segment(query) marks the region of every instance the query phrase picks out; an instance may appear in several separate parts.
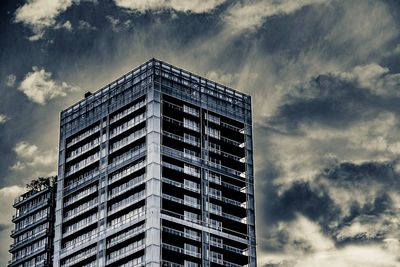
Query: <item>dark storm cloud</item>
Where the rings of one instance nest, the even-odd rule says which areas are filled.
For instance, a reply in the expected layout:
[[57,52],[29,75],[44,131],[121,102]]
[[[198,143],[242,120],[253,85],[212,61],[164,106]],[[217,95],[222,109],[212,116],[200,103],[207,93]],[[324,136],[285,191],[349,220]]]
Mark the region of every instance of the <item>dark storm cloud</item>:
[[320,175],[329,180],[336,186],[351,188],[358,184],[369,185],[376,183],[384,184],[389,188],[398,188],[400,185],[400,178],[398,173],[394,169],[394,165],[396,162],[383,163],[373,162],[368,162],[357,165],[353,163],[340,163],[337,167],[333,168],[329,168],[324,171],[324,173]]
[[397,103],[400,101],[400,97],[376,95],[370,91],[363,88],[353,82],[344,80],[334,75],[325,74],[327,75],[320,75],[309,82],[304,84],[297,85],[283,98],[283,102],[273,117],[268,120],[271,126],[275,125],[295,134],[301,124],[319,124],[325,127],[338,128],[344,128],[350,126],[357,121],[366,120],[376,117],[381,112],[392,112],[399,113],[400,109]]
[[[350,243],[380,241],[384,239],[391,230],[398,229],[397,224],[389,219],[385,220],[385,216],[396,216],[397,208],[388,192],[399,192],[400,175],[394,171],[393,166],[395,162],[382,163],[376,162],[370,162],[359,164],[345,162],[336,165],[323,168],[313,181],[298,180],[288,185],[273,185],[273,182],[264,184],[261,191],[265,192],[262,202],[264,220],[271,226],[284,222],[291,222],[300,214],[308,218],[319,225],[323,233],[334,240],[336,246],[342,246]],[[290,232],[285,231],[285,229],[277,231],[273,226],[259,234],[265,238],[262,248],[267,251],[276,251],[288,244],[290,237]],[[343,191],[347,194],[352,194],[354,188],[364,189],[367,194],[369,188],[379,188],[376,194],[370,196],[362,203],[352,201],[344,204],[331,195],[332,189]],[[347,227],[356,222],[374,226],[378,224],[381,219],[387,226],[372,233],[367,231],[354,235],[343,236],[341,232]],[[259,173],[259,176],[266,175],[265,180],[272,180],[268,169],[266,173]],[[269,242],[269,238],[273,238],[274,242]]]

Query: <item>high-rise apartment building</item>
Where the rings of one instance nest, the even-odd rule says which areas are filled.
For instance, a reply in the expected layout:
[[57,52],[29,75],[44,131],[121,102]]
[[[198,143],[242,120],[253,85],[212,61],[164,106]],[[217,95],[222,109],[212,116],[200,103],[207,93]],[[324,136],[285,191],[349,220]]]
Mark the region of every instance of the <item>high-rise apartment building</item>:
[[256,266],[253,170],[251,98],[244,94],[153,58],[95,93],[86,93],[85,98],[61,113],[59,172],[57,187],[54,257],[54,267],[85,266],[169,266],[173,267],[188,266]]
[[9,262],[8,267],[48,267],[52,266],[54,226],[55,193],[54,186],[49,179],[43,179],[40,183],[35,179],[36,186],[19,197],[15,199],[13,207],[16,209],[16,213],[13,217],[12,221],[15,225],[15,229],[11,231],[11,236],[14,240],[10,247],[10,251],[12,258]]

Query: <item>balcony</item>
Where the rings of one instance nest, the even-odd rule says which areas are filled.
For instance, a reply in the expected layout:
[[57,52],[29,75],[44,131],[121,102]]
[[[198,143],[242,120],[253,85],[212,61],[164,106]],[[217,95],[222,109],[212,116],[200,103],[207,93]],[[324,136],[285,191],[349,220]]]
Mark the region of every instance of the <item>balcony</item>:
[[71,210],[64,213],[64,222],[68,221],[79,216],[95,208],[97,208],[98,204],[98,199],[96,198],[90,201],[83,204]]
[[8,262],[9,266],[18,266],[25,261],[26,261],[29,259],[31,259],[47,250],[49,248],[49,244],[44,244],[43,246],[37,247],[26,254],[21,254],[21,255],[17,257],[13,257],[13,259]]
[[66,158],[66,162],[68,162],[76,158],[93,149],[97,147],[100,143],[100,138],[97,138],[92,141],[93,142],[88,143],[77,149],[71,152],[71,154]]
[[107,256],[107,259],[106,264],[111,264],[117,261],[135,253],[145,248],[145,245],[143,240],[139,240],[129,245],[111,253]]
[[247,265],[244,266],[242,265],[237,264],[224,260],[223,263],[224,266],[229,267],[246,267]]
[[224,244],[223,247],[225,250],[236,253],[241,255],[248,256],[247,249],[243,250],[244,249],[240,249],[236,247]]
[[127,197],[129,198],[123,199],[123,200],[116,203],[112,204],[108,210],[108,215],[111,215],[121,210],[125,209],[125,208],[134,204],[144,199],[145,197],[145,192],[144,190]]
[[130,180],[129,181],[129,182],[123,184],[117,187],[112,189],[109,193],[109,200],[110,200],[115,197],[121,195],[130,190],[144,183],[145,176],[144,175],[140,175],[140,176],[134,178]]
[[76,164],[72,165],[66,173],[64,177],[69,176],[83,169],[93,163],[99,160],[100,156],[100,153],[98,152],[94,154]]
[[96,223],[97,223],[98,215],[99,214],[95,213],[94,214],[78,222],[67,227],[63,234],[63,238],[64,238],[85,228]]
[[87,246],[90,241],[95,240],[96,240],[99,235],[97,228],[79,237],[79,240],[75,239],[74,239],[71,241],[66,242],[66,244],[61,250],[61,255],[62,255],[73,250],[74,249],[80,247],[81,245],[85,245]]
[[10,245],[10,253],[11,253],[21,247],[25,246],[30,243],[40,239],[40,238],[45,237],[48,233],[49,235],[49,230],[45,228],[32,235],[27,237],[21,241]]
[[11,230],[11,237],[14,238],[14,237],[23,233],[30,229],[34,228],[34,227],[46,222],[47,222],[50,216],[51,215],[47,215],[45,216],[40,218],[28,224],[23,226],[24,227],[20,227]]
[[49,205],[51,200],[49,197],[48,199],[44,199],[43,201],[31,206],[27,208],[23,211],[18,214],[14,214],[12,217],[12,221],[14,222],[17,220],[19,220],[29,215],[31,215],[35,213],[35,211],[39,210],[47,205]]
[[146,147],[144,142],[143,144],[139,145],[128,151],[113,159],[112,163],[110,163],[108,168],[111,169],[119,165],[121,165],[130,160],[133,158],[137,157],[137,156],[145,153],[146,151]]
[[139,115],[130,120],[115,128],[110,131],[110,139],[116,136],[133,128],[146,120],[146,113],[143,113]]
[[201,206],[199,202],[194,202],[181,199],[164,193],[162,196],[162,198],[172,201],[176,203],[182,204],[184,205],[198,209],[200,209]]
[[113,144],[110,150],[110,154],[132,143],[138,140],[146,135],[146,130],[147,129],[143,128],[139,130],[134,132],[128,136],[114,143]]
[[165,226],[161,228],[164,232],[168,233],[182,237],[197,241],[201,241],[201,236],[194,235],[177,230],[172,228],[166,227]]
[[144,224],[141,224],[141,225],[127,231],[123,231],[122,234],[116,236],[110,239],[110,240],[107,244],[107,248],[109,248],[121,243],[133,237],[142,233],[144,233],[144,228],[145,230]]
[[190,191],[197,193],[200,193],[200,185],[199,185],[195,187],[190,186],[186,184],[181,183],[170,179],[168,178],[162,177],[162,181],[166,183],[174,186],[179,188],[183,188]]
[[98,169],[95,169],[84,174],[75,179],[72,180],[74,181],[66,184],[68,185],[64,188],[64,192],[70,191],[72,189],[77,187],[82,184],[83,184],[88,181],[89,181],[95,177],[98,176],[99,172]]
[[50,191],[52,189],[49,187],[45,187],[40,190],[32,190],[14,199],[14,206],[16,209],[18,205],[19,207],[22,203],[27,202],[27,201],[39,196],[40,195]]
[[115,115],[110,119],[110,124],[114,123],[114,122],[123,118],[129,115],[138,110],[146,105],[146,101],[144,100],[130,107]]
[[93,128],[92,128],[80,135],[74,138],[68,143],[66,147],[68,148],[75,144],[76,144],[81,141],[95,133],[99,131],[100,130],[100,126],[98,125]]
[[223,122],[221,122],[220,125],[225,128],[236,132],[244,134],[242,133],[244,133],[244,129],[242,128],[237,127],[227,123]]
[[207,161],[207,165],[213,169],[214,169],[221,172],[225,174],[234,175],[242,178],[246,178],[246,174],[245,172],[241,172],[234,169],[232,169],[228,167],[223,166],[210,161]]
[[142,208],[139,208],[121,216],[108,222],[107,228],[106,230],[107,232],[120,227],[134,221],[137,222],[143,219],[144,219],[145,214],[145,210],[144,207],[140,207]]
[[[192,145],[198,147],[200,146],[200,142],[198,140],[194,140],[177,135],[166,131],[163,131],[163,135],[165,136],[173,139],[179,141]],[[198,139],[197,137],[194,138]]]
[[69,205],[78,201],[96,192],[97,194],[97,185],[90,187],[72,196],[69,196],[65,202],[64,203],[64,208]]
[[163,260],[162,262],[162,266],[165,267],[183,267],[185,266],[174,262],[172,262]]
[[186,250],[183,248],[172,245],[165,243],[163,243],[162,246],[162,248],[172,251],[182,254],[183,254],[199,258],[201,258],[201,253],[188,250]]
[[26,229],[31,227],[32,226],[36,225],[36,224],[44,219],[48,218],[49,214],[47,210],[45,213],[40,214],[40,216],[29,217],[25,219],[17,224],[16,225],[15,232],[19,232]]
[[238,222],[246,224],[247,222],[247,218],[245,217],[243,218],[229,214],[230,213],[225,213],[223,212],[221,216],[228,219]]
[[65,260],[63,264],[61,264],[61,267],[68,267],[76,264],[91,257],[96,255],[97,251],[97,249],[96,247],[92,247],[92,248],[85,250],[78,254],[72,257]]
[[125,168],[121,171],[119,171],[111,176],[111,178],[109,178],[109,185],[124,178],[133,173],[137,171],[146,166],[146,161],[144,160],[142,160],[137,163],[128,167],[129,168]]
[[165,121],[177,126],[181,127],[183,126],[183,122],[167,116],[163,116],[163,118]]
[[225,203],[226,203],[239,207],[246,208],[246,202],[242,202],[231,199],[230,198],[222,197],[222,201]]
[[221,184],[225,187],[231,189],[242,193],[246,193],[246,187],[242,187],[231,184],[226,182],[222,182]]
[[224,142],[229,144],[235,146],[242,148],[244,147],[243,144],[244,144],[243,142],[239,142],[235,140],[222,136],[221,135],[220,140],[222,140]]

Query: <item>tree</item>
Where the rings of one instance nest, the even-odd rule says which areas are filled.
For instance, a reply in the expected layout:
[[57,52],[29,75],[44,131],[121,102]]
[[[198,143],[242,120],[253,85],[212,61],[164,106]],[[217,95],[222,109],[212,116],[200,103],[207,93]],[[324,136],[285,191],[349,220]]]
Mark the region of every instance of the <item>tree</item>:
[[41,190],[54,186],[56,179],[57,176],[52,176],[50,177],[39,177],[33,180],[26,185],[27,189],[30,190],[40,191]]

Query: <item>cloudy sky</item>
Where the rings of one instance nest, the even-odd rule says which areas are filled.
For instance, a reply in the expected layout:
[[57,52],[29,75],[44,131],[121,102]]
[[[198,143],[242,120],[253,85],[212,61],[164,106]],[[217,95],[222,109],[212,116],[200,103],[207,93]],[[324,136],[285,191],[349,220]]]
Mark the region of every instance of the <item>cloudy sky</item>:
[[400,266],[400,9],[399,0],[250,0],[244,1],[215,0],[2,0],[0,10],[0,204],[0,266],[7,265],[12,199],[24,191],[24,184],[33,177],[56,174],[59,112],[82,97],[84,92],[97,89],[150,58],[155,57],[238,89],[253,96],[254,112],[258,262],[260,266],[308,266],[379,267]]

